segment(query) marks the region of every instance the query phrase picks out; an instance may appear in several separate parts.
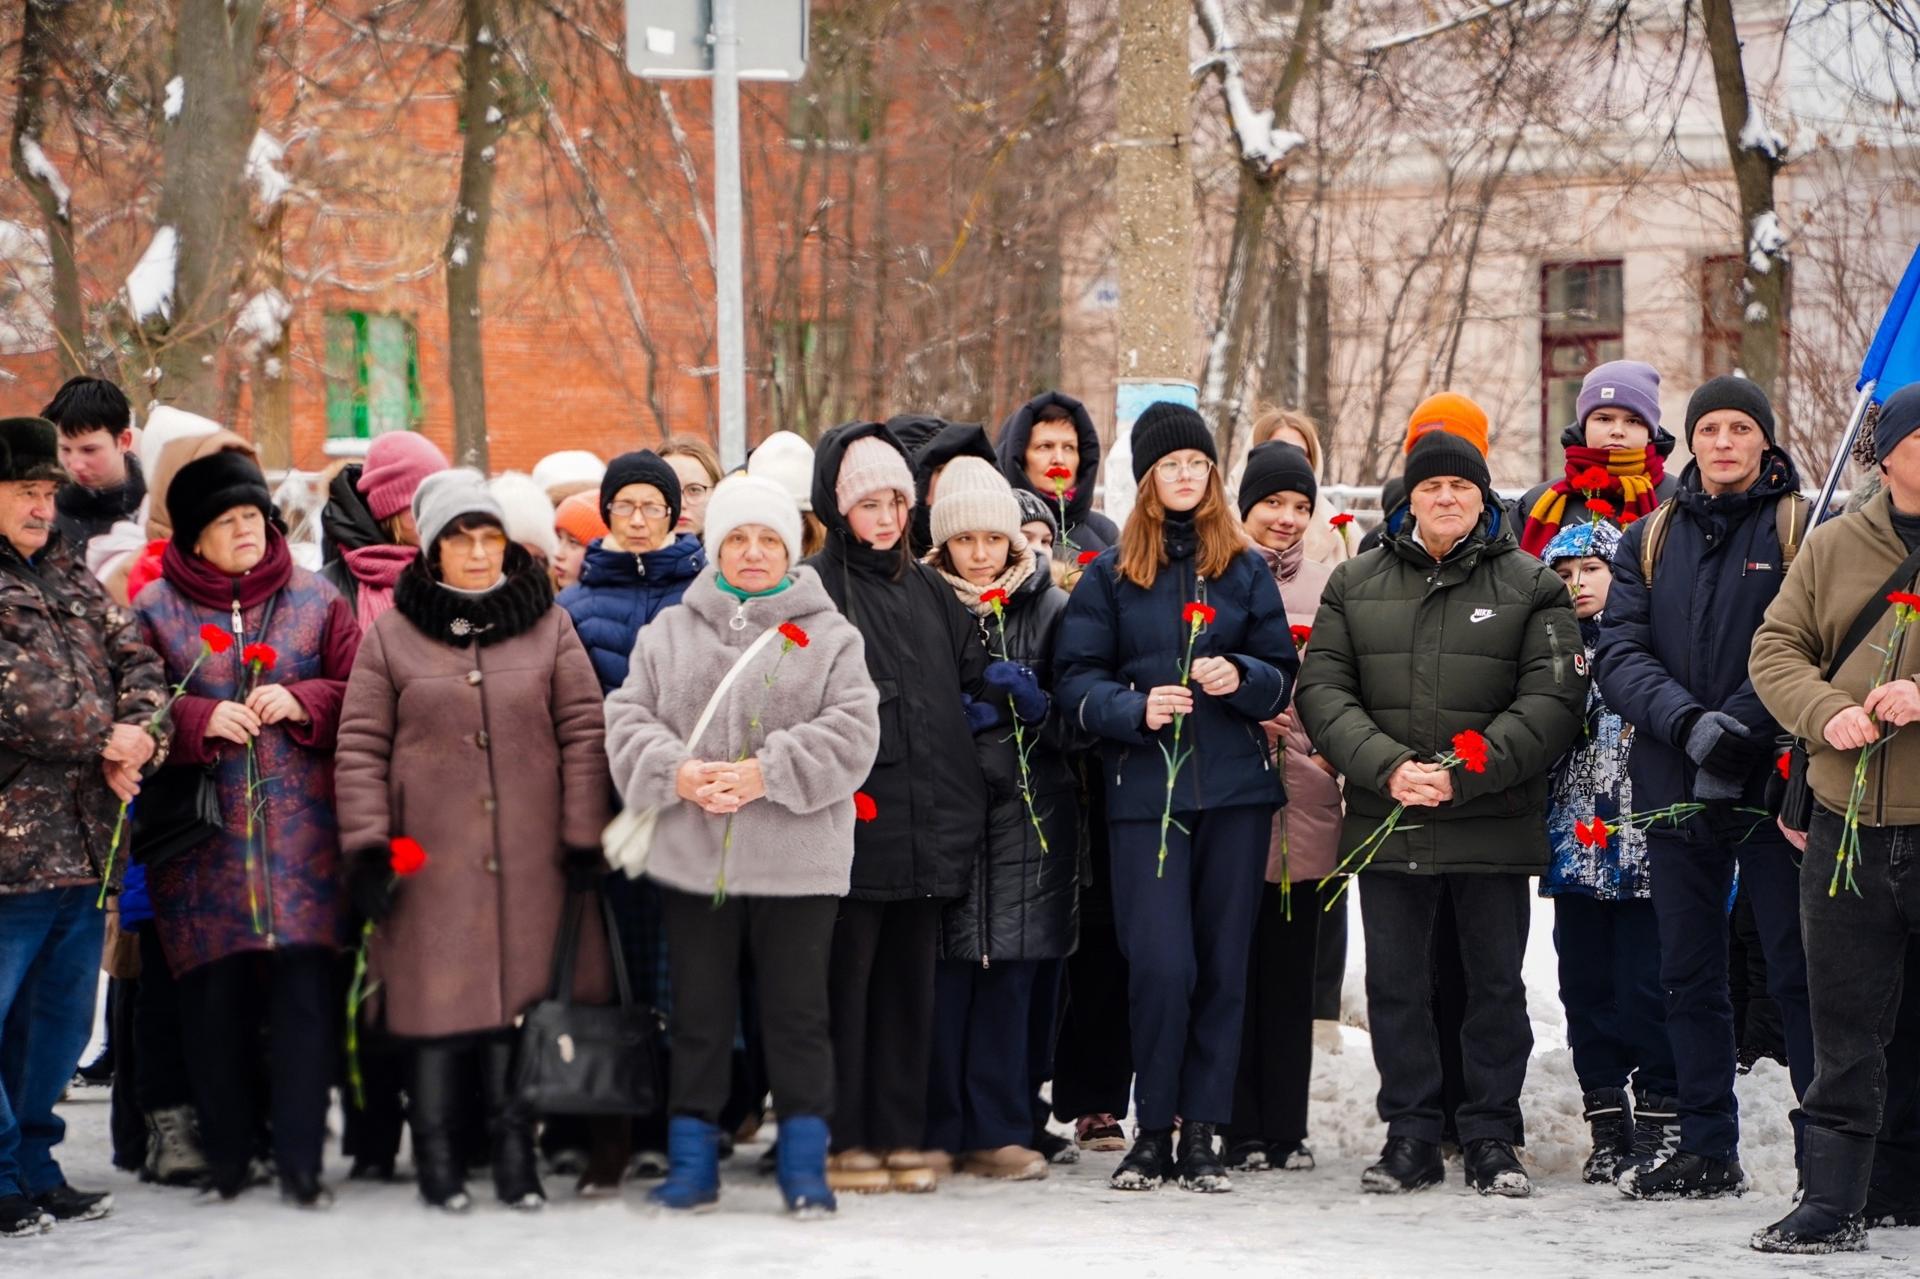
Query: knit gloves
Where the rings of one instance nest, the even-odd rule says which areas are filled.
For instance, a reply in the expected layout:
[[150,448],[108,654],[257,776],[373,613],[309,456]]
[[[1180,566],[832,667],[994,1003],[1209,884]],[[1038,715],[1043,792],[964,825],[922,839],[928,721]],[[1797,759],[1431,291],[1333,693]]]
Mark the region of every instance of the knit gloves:
[[1019,720],[1026,724],[1038,723],[1046,717],[1049,704],[1047,695],[1039,686],[1035,673],[1027,666],[1007,660],[1000,660],[990,664],[983,673],[983,678],[988,685],[1007,695]]
[[1692,794],[1698,802],[1720,802],[1738,800],[1744,792],[1747,778],[1768,757],[1766,746],[1752,738],[1745,725],[1721,711],[1704,711],[1696,718],[1686,734],[1684,752],[1699,767]]

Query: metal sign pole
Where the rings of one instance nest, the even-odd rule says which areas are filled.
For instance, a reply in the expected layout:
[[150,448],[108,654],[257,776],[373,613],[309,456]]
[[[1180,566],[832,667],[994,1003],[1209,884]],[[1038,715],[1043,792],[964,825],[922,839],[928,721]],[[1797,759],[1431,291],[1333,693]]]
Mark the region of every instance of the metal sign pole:
[[741,243],[742,239],[741,144],[739,101],[739,41],[737,0],[713,0],[712,16],[716,237],[716,312],[719,365],[719,441],[722,466],[730,470],[744,463],[746,454],[744,334]]

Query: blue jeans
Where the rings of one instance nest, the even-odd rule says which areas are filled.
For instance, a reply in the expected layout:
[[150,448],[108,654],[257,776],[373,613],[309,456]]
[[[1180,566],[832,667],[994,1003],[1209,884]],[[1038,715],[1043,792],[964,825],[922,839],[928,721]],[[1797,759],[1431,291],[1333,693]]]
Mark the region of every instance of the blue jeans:
[[97,886],[74,887],[0,896],[0,1195],[42,1195],[63,1185],[64,1177],[51,1152],[64,1136],[65,1124],[53,1111],[75,1070],[93,1027],[105,916],[96,906]]

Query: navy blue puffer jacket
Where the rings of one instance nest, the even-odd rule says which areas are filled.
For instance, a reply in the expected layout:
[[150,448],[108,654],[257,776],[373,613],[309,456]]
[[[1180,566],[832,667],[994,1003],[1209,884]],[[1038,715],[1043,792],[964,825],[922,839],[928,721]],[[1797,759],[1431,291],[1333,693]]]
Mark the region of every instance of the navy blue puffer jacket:
[[587,550],[579,582],[560,594],[557,601],[568,613],[590,657],[604,694],[624,684],[639,629],[666,608],[676,604],[707,563],[699,538],[683,533],[666,547],[638,555],[606,546],[604,539],[596,539]]

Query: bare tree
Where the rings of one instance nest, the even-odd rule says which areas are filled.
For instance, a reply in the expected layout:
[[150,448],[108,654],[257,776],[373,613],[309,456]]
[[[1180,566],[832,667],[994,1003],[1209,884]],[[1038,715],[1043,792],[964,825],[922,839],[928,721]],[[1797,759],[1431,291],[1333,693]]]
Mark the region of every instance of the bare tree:
[[20,43],[11,167],[38,207],[51,266],[52,320],[61,370],[71,375],[84,369],[84,323],[79,275],[75,255],[70,188],[44,150],[50,59],[69,19],[70,6],[50,0],[26,0]]
[[453,449],[457,463],[488,470],[488,454],[481,284],[486,260],[486,242],[492,219],[497,146],[505,122],[501,108],[496,0],[463,0],[461,13],[466,46],[462,62],[460,116],[464,137],[458,191],[445,250],[449,341],[449,369],[454,419]]

